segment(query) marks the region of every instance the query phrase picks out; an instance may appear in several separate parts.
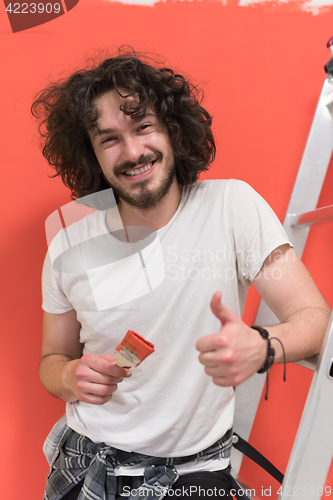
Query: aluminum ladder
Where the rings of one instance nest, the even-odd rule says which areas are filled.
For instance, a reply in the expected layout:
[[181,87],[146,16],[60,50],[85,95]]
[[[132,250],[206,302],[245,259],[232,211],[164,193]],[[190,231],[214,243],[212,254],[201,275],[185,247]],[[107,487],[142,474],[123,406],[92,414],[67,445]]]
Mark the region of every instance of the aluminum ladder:
[[[297,363],[315,371],[284,478],[279,500],[306,498],[317,500],[321,498],[329,468],[332,460],[333,442],[333,312],[332,314],[320,355]],[[308,235],[310,226],[326,222],[333,221],[333,204],[327,207],[316,209],[318,201],[332,154],[333,146],[333,57],[325,67],[327,73],[317,107],[283,225],[292,243],[297,254],[301,258]],[[265,374],[256,374],[236,388],[236,403],[234,429],[242,438],[248,440],[265,381]],[[254,324],[270,326],[279,323],[278,319],[262,300]],[[231,458],[235,478],[242,462],[242,454],[233,448]],[[333,36],[327,45],[333,55]]]

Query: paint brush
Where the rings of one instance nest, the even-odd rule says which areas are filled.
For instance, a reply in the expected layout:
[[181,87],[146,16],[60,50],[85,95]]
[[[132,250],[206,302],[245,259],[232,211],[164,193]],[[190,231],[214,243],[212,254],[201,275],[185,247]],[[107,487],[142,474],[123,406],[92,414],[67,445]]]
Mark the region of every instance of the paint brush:
[[115,349],[115,354],[117,359],[115,364],[122,367],[134,367],[138,365],[147,357],[154,352],[154,344],[148,341],[134,331],[128,330],[128,331],[123,339],[117,346]]

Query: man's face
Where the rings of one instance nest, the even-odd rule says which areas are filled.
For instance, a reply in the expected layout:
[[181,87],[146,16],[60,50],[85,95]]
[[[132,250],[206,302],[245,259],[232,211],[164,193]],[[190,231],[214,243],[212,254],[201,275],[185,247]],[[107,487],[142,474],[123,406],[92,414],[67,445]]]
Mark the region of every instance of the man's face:
[[132,206],[142,209],[154,208],[158,203],[168,192],[172,184],[176,182],[173,152],[166,128],[159,120],[153,111],[148,109],[146,115],[142,118],[133,118],[122,111],[119,107],[136,103],[133,97],[122,98],[116,90],[110,90],[95,99],[94,104],[99,108],[99,116],[96,126],[89,134],[93,148],[105,177],[116,194],[125,202]]

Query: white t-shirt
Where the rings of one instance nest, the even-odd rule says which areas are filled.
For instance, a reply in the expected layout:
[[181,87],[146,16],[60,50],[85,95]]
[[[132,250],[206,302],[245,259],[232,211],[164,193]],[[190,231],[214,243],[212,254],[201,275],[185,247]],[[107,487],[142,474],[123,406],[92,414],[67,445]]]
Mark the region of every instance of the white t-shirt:
[[[57,315],[75,309],[81,326],[80,339],[84,346],[84,353],[114,353],[114,349],[129,329],[136,331],[155,345],[155,352],[133,371],[133,375],[119,384],[111,400],[102,406],[78,402],[67,404],[67,418],[69,427],[97,442],[102,442],[126,451],[133,451],[154,456],[176,457],[194,454],[212,445],[232,426],[234,403],[233,389],[214,385],[199,362],[195,343],[201,336],[220,331],[220,323],[210,310],[209,303],[214,292],[221,291],[223,303],[241,316],[244,308],[247,290],[268,255],[277,247],[290,242],[278,219],[264,200],[246,183],[234,180],[201,181],[183,188],[181,201],[177,211],[167,225],[158,231],[151,250],[135,253],[136,263],[145,261],[145,277],[151,278],[147,291],[138,284],[141,278],[129,258],[125,266],[118,260],[122,274],[118,272],[115,262],[80,272],[60,272],[53,269],[50,258],[46,258],[43,273],[43,310]],[[72,227],[81,242],[90,238],[89,228],[93,227],[94,234],[108,234],[111,243],[120,244],[106,229],[105,212],[99,210]],[[122,299],[116,304],[117,289]],[[125,301],[127,288],[131,300]],[[140,290],[132,295],[131,289]],[[103,296],[111,298],[103,302]]]

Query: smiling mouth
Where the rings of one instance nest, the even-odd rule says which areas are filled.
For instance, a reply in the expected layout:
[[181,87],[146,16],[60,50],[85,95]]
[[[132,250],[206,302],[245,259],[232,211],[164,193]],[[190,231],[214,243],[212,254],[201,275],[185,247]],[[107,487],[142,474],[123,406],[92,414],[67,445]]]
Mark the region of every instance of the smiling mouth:
[[148,163],[141,167],[134,167],[133,169],[122,172],[124,175],[129,176],[134,176],[139,175],[146,172],[150,170],[156,161],[156,159]]

